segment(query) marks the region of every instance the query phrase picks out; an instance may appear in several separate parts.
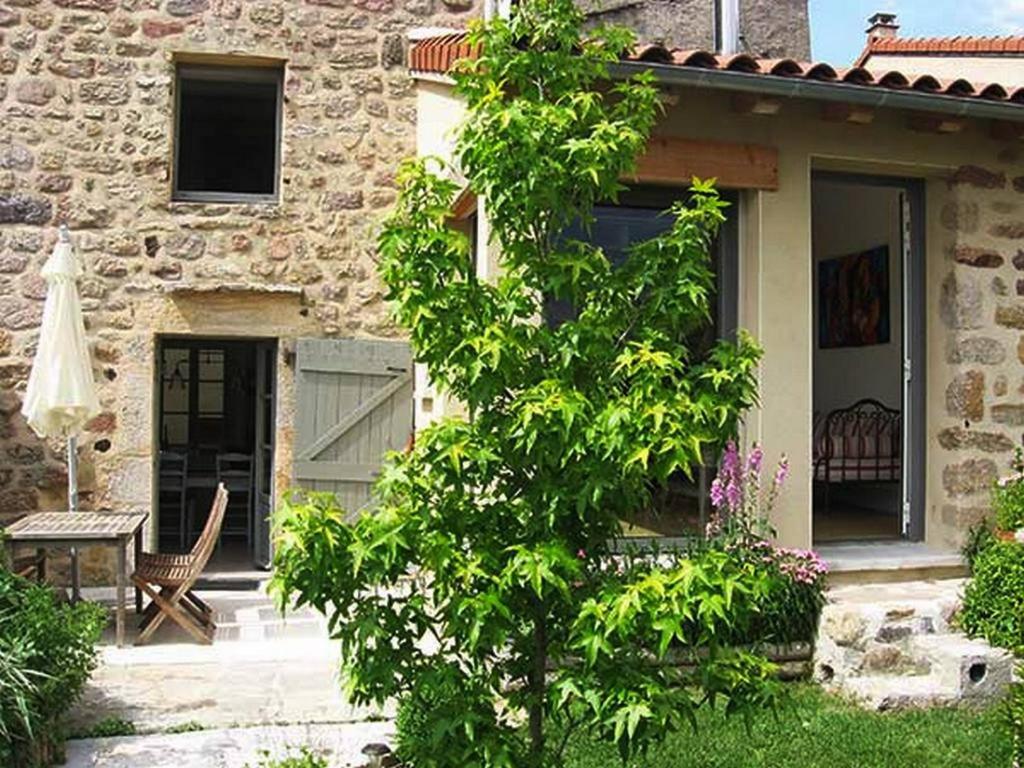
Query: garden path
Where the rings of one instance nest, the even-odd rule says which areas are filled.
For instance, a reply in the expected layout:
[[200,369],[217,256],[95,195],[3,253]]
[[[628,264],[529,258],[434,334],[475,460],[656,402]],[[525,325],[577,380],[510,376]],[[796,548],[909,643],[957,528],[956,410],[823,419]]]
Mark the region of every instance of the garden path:
[[68,742],[66,768],[184,768],[255,768],[266,755],[277,758],[296,753],[293,748],[297,745],[305,745],[328,760],[331,768],[352,768],[365,765],[366,760],[360,751],[366,743],[390,741],[392,732],[390,722],[351,724],[316,724],[222,729],[188,733],[80,740]]

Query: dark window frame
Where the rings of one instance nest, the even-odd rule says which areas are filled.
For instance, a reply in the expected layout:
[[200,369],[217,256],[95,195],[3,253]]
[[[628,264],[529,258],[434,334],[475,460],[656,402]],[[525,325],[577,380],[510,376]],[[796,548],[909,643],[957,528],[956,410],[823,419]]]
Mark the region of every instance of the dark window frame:
[[[172,168],[172,202],[251,203],[277,203],[280,198],[281,176],[284,66],[222,65],[187,63],[177,63],[175,72],[174,126]],[[221,82],[271,83],[276,87],[274,156],[273,161],[273,191],[268,193],[236,192],[212,190],[182,190],[179,185],[180,177],[179,158],[181,130],[181,85],[183,80],[203,80]]]

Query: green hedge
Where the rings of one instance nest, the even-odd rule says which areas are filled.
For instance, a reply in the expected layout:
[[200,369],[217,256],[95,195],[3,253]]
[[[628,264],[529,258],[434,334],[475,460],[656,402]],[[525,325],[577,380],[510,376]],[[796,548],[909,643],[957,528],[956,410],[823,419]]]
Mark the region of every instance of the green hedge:
[[974,556],[972,579],[965,588],[963,604],[959,619],[961,626],[969,635],[982,637],[995,645],[1016,651],[1024,647],[1024,546],[1014,541],[993,540]]
[[106,621],[106,613],[102,607],[91,603],[61,604],[49,587],[29,582],[0,567],[0,765],[11,768],[34,768],[48,765],[59,757],[62,741],[62,717],[78,697],[96,663],[96,646]]

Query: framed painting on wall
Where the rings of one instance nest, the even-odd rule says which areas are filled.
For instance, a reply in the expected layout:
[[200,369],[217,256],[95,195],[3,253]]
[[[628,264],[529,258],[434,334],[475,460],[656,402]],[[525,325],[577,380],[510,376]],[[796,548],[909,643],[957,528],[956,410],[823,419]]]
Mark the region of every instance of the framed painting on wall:
[[884,245],[865,251],[820,261],[818,267],[819,313],[819,345],[821,349],[868,346],[888,343],[890,339],[889,264],[889,247]]

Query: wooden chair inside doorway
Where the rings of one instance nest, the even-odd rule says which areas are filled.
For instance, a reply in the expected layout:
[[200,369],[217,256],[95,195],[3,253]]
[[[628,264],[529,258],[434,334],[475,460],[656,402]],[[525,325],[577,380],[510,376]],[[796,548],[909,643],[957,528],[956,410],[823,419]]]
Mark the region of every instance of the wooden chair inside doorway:
[[184,554],[165,554],[143,553],[132,576],[132,582],[152,600],[144,611],[136,644],[146,643],[166,618],[170,618],[202,644],[211,644],[216,629],[212,607],[196,595],[192,588],[204,569],[217,544],[228,500],[228,491],[221,483],[217,488],[211,510],[203,530],[191,552]]

